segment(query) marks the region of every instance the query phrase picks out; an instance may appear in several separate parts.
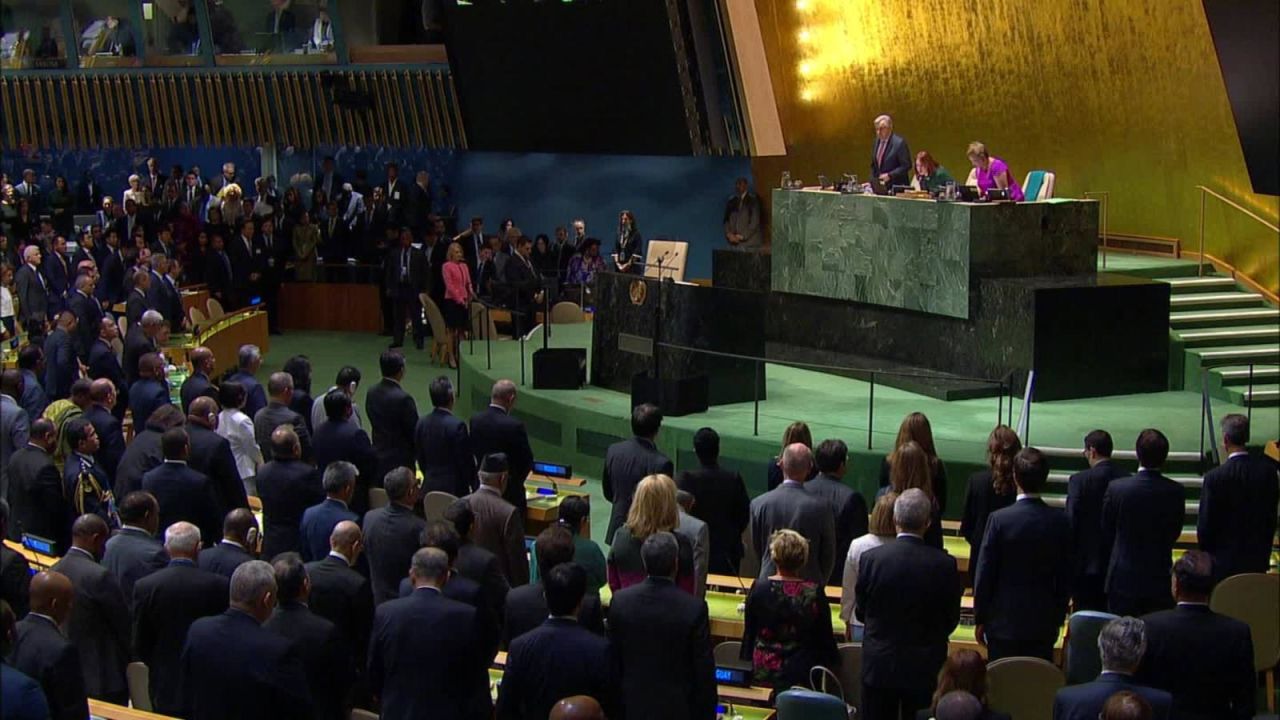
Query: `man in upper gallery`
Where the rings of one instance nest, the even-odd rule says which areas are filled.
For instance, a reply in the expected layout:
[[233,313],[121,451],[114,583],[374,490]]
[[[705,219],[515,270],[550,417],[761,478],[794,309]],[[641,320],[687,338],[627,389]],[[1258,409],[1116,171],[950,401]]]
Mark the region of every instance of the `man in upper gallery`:
[[871,166],[871,174],[886,186],[907,185],[909,181],[909,174],[912,164],[910,150],[905,139],[893,131],[893,118],[889,115],[883,114],[874,119],[876,139],[873,144]]

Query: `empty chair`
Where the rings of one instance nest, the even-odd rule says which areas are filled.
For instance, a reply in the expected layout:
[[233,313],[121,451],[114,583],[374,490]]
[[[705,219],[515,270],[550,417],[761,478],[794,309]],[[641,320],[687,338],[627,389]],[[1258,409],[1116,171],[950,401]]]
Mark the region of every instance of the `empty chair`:
[[645,277],[658,278],[660,273],[662,279],[670,278],[677,282],[683,282],[687,262],[688,250],[688,242],[656,239],[649,242],[645,261],[646,265],[644,272]]
[[494,319],[491,312],[486,312],[485,306],[477,301],[470,304],[470,313],[472,336],[475,340],[494,339],[499,339]]
[[750,671],[752,667],[751,663],[740,658],[741,645],[741,641],[726,641],[717,644],[714,648],[714,659],[716,667],[735,668],[741,668]]
[[429,522],[443,519],[444,510],[458,499],[455,495],[441,491],[430,491],[424,496],[423,501],[424,517]]
[[151,713],[153,708],[149,693],[149,674],[148,667],[145,663],[136,661],[128,664],[126,670],[126,676],[130,702],[133,708]]
[[848,704],[861,708],[862,702],[861,694],[862,684],[862,645],[858,643],[842,643],[837,646],[841,664],[838,675],[843,688],[845,700]]
[[1051,720],[1054,698],[1058,690],[1065,686],[1065,677],[1058,667],[1040,658],[1022,657],[1009,657],[992,662],[988,667],[988,706],[995,711],[1005,713],[1018,720]]
[[1079,611],[1069,616],[1065,648],[1066,685],[1072,685],[1085,683],[1094,681],[1102,671],[1100,652],[1098,646],[1098,637],[1103,627],[1110,621],[1119,617],[1113,614],[1096,611]]
[[1241,621],[1249,626],[1253,645],[1255,671],[1265,674],[1268,711],[1275,713],[1275,683],[1276,667],[1280,660],[1280,613],[1276,612],[1280,605],[1280,575],[1271,574],[1249,573],[1228,577],[1216,586],[1211,597],[1210,607],[1214,611]]
[[126,337],[129,324],[126,316],[122,313],[117,316],[117,323],[119,331],[120,338]]
[[368,493],[369,505],[370,510],[386,507],[389,503],[389,497],[383,488],[374,487],[369,489]]
[[1022,186],[1026,201],[1046,200],[1054,197],[1054,188],[1056,176],[1052,171],[1032,170],[1027,175]]
[[845,703],[835,696],[810,690],[792,689],[779,693],[776,699],[777,720],[848,720],[849,714]]
[[424,309],[431,331],[431,359],[443,364],[446,360],[449,347],[450,337],[443,315],[437,304],[431,299],[427,293],[422,293],[419,298]]
[[208,323],[208,318],[198,307],[191,307],[188,314],[193,332],[197,332]]
[[575,303],[567,301],[562,301],[554,305],[551,309],[550,318],[550,322],[554,324],[576,324],[585,322],[585,316],[581,308]]
[[210,297],[207,302],[206,306],[208,318],[210,322],[215,322],[224,317],[226,313],[221,303],[217,299]]

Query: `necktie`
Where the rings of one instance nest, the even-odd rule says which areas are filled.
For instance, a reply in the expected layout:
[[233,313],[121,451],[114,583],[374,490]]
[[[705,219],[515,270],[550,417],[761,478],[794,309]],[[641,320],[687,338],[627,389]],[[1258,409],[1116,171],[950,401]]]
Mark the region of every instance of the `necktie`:
[[883,140],[880,143],[879,148],[877,152],[876,159],[877,171],[882,166],[883,158],[887,145],[887,141]]
[[409,272],[409,252],[407,248],[402,251],[401,266],[401,281],[407,281]]

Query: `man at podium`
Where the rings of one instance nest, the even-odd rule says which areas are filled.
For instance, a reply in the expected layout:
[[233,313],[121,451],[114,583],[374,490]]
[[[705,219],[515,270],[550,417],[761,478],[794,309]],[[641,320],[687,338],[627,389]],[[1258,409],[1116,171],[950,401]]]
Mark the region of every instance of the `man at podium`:
[[908,185],[912,162],[908,145],[905,139],[893,132],[893,121],[890,115],[882,114],[874,120],[876,136],[872,151],[871,170],[872,177],[877,178],[887,187]]

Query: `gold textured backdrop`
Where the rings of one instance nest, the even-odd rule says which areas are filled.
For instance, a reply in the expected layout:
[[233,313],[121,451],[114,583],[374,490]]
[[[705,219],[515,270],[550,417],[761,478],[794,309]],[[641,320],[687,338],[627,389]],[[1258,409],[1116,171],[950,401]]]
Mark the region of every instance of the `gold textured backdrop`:
[[[1198,184],[1208,185],[1275,223],[1280,211],[1277,197],[1253,195],[1201,0],[1063,0],[1037,3],[1024,0],[756,0],[788,152],[786,157],[756,158],[753,163],[759,185],[773,186],[784,169],[812,183],[818,174],[869,173],[873,117],[888,112],[914,152],[927,149],[961,181],[970,170],[963,151],[970,140],[982,140],[1021,177],[1032,168],[1057,172],[1057,196],[1080,196],[1087,191],[1109,191],[1111,231],[1179,238],[1185,250],[1196,250],[1199,216]],[[1270,289],[1280,287],[1276,234],[1211,200],[1206,222],[1206,253],[1222,258]]]

